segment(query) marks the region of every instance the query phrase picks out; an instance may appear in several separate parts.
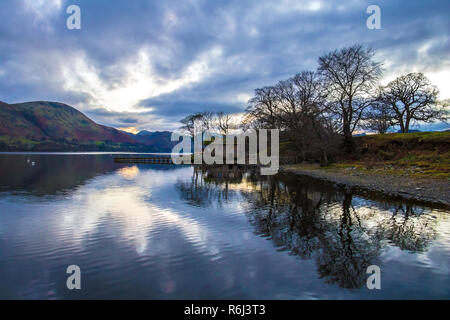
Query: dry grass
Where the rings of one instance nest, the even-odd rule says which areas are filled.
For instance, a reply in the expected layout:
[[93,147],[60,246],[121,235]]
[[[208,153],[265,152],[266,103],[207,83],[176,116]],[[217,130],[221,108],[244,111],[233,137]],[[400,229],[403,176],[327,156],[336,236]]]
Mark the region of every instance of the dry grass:
[[327,170],[352,173],[362,173],[370,175],[385,175],[405,176],[421,178],[445,179],[450,181],[450,132],[418,132],[420,133],[396,134],[372,135],[355,138],[356,152],[349,155],[343,153],[337,157],[337,161],[327,167],[321,167],[317,165],[296,165],[297,169],[306,170]]

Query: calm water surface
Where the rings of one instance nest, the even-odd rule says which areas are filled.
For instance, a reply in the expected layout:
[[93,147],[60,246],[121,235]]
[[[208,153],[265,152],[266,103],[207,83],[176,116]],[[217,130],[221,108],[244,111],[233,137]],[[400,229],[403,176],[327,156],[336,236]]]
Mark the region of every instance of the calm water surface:
[[[81,298],[198,299],[333,299],[450,298],[450,213],[446,210],[359,194],[336,188],[326,183],[291,176],[261,177],[251,172],[225,177],[222,172],[200,172],[191,167],[114,164],[112,155],[4,155],[0,156],[0,299],[77,299]],[[69,291],[66,287],[66,267],[74,264],[80,266],[82,273],[82,291]],[[378,265],[381,269],[381,290],[367,290],[366,285],[368,265]]]

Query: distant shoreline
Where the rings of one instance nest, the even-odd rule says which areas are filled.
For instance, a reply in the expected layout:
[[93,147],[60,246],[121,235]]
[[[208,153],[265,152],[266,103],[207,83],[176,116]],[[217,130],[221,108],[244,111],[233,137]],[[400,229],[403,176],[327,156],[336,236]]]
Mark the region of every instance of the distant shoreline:
[[103,152],[89,151],[85,152],[81,151],[77,152],[37,152],[39,151],[33,152],[27,151],[25,152],[0,152],[0,155],[107,155],[112,154],[116,155],[123,154],[132,154],[153,155],[171,155],[174,153],[160,153],[152,152],[154,153],[134,152]]

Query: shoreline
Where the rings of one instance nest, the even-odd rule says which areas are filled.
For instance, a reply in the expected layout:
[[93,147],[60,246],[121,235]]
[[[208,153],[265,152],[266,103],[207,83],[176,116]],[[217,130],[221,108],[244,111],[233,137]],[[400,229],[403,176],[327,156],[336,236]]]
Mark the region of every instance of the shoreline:
[[363,173],[357,170],[320,168],[318,165],[281,165],[279,173],[290,173],[302,176],[307,176],[315,179],[324,180],[335,184],[336,186],[349,188],[357,190],[376,193],[381,195],[415,201],[426,204],[437,205],[448,210],[450,209],[450,182],[442,179],[420,178],[405,176],[398,176],[392,175],[388,176],[379,174],[371,174]]

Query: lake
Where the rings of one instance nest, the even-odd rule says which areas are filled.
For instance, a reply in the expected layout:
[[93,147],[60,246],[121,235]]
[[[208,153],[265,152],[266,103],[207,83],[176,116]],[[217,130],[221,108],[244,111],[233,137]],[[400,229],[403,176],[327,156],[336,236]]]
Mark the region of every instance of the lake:
[[[111,154],[1,154],[0,159],[0,299],[405,299],[450,299],[450,215],[448,210],[338,188],[328,183],[291,175],[261,177],[255,172],[210,170],[202,171],[191,166],[116,164]],[[381,271],[381,290],[369,290],[366,286],[367,266],[378,265]],[[68,265],[78,265],[81,270],[81,290],[67,290]]]

